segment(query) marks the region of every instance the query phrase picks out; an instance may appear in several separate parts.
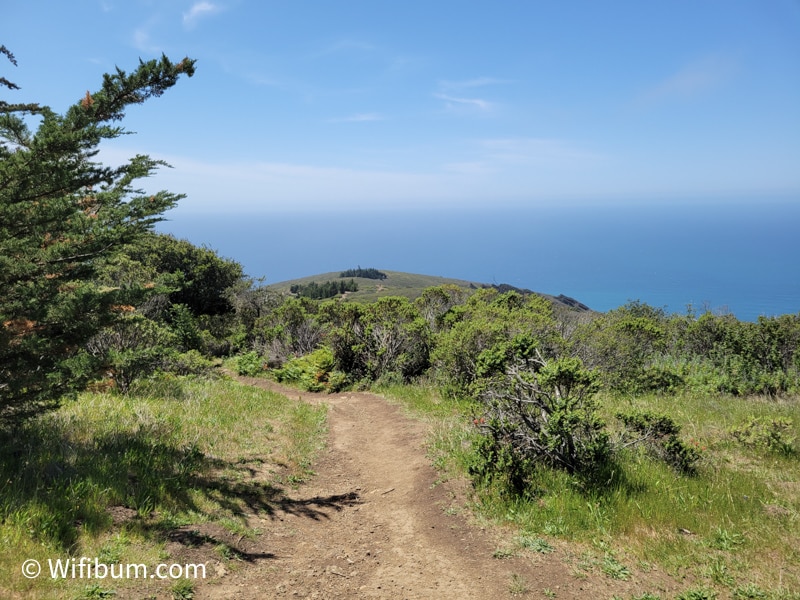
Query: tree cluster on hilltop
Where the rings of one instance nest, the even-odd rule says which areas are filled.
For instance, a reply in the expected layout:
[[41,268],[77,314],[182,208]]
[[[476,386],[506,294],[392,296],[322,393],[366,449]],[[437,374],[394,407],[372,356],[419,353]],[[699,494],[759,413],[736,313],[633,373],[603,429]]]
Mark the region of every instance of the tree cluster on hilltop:
[[358,268],[346,270],[340,273],[339,278],[351,278],[356,277],[379,280],[383,280],[387,278],[386,274],[374,268],[362,268],[359,266]]

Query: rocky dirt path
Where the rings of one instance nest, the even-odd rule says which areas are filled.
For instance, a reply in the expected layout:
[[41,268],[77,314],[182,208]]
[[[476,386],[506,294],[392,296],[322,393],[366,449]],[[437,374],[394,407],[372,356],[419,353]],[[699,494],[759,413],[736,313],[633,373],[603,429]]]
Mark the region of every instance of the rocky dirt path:
[[544,555],[531,552],[500,559],[492,556],[504,543],[500,532],[471,523],[457,504],[457,482],[440,483],[424,452],[426,425],[403,415],[401,410],[380,397],[368,393],[316,394],[301,392],[265,380],[240,378],[244,383],[260,386],[300,400],[328,404],[330,440],[314,469],[316,475],[296,490],[288,491],[289,496],[268,519],[255,513],[251,518],[263,533],[252,539],[239,540],[239,549],[249,560],[238,562],[235,568],[218,567],[218,577],[197,587],[195,598],[252,600],[270,598],[369,599],[465,599],[488,600],[515,597],[610,598],[614,593],[626,598],[641,591],[655,591],[654,582],[615,582],[599,574],[577,577],[560,552]]

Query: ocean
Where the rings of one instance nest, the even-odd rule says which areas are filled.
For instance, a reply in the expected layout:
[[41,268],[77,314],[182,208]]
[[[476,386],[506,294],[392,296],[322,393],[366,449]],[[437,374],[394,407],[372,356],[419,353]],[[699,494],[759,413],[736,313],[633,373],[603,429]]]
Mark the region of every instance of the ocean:
[[649,205],[559,206],[457,210],[418,210],[412,213],[371,211],[256,214],[192,214],[190,207],[178,207],[158,229],[209,247],[242,264],[247,274],[270,283],[359,266],[456,278],[485,283],[504,283],[553,295],[566,294],[596,310],[607,311],[636,299],[671,313],[685,313],[689,305],[700,311],[730,312],[743,321],[800,311],[800,200],[766,202],[663,202]]

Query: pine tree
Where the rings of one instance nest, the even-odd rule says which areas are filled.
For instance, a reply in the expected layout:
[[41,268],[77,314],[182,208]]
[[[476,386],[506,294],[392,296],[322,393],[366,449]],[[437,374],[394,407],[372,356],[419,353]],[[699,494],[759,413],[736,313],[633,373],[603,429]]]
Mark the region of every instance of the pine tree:
[[[139,154],[120,167],[109,168],[95,161],[100,142],[127,133],[115,123],[121,120],[127,107],[161,95],[176,83],[181,75],[193,76],[194,60],[186,59],[174,64],[164,56],[160,59],[141,63],[130,75],[119,69],[104,76],[101,89],[93,94],[88,92],[62,116],[45,106],[0,101],[0,423],[13,424],[56,406],[61,398],[78,390],[88,375],[84,345],[98,331],[126,310],[124,289],[102,287],[95,282],[97,272],[120,248],[148,231],[182,196],[164,191],[147,195],[133,185],[138,179],[149,176],[166,163]],[[0,76],[0,88],[15,91],[18,86]],[[13,54],[0,45],[0,53],[16,66]],[[28,125],[34,121],[38,126],[32,132]]]

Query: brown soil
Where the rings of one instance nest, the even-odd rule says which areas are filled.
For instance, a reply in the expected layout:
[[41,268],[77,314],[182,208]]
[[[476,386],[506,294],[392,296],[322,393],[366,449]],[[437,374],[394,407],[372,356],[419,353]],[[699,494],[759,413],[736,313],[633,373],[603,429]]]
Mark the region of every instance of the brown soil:
[[[487,600],[513,598],[609,598],[616,595],[626,599],[647,592],[659,594],[676,589],[675,583],[658,570],[642,571],[630,563],[631,578],[627,581],[615,581],[602,573],[599,565],[589,570],[580,570],[580,551],[562,545],[549,555],[520,549],[510,557],[496,558],[497,549],[514,548],[509,534],[496,527],[477,524],[464,507],[464,482],[440,482],[425,453],[426,424],[406,417],[401,410],[378,396],[366,393],[310,394],[259,379],[239,378],[243,382],[276,391],[304,401],[328,404],[330,440],[314,468],[316,475],[279,502],[270,516],[254,510],[248,521],[262,533],[253,537],[237,537],[216,525],[200,525],[173,532],[166,546],[172,562],[208,562],[208,579],[196,582],[195,599],[259,600],[269,598],[368,599],[466,599]],[[235,549],[233,560],[221,560],[217,547],[222,543]]]

